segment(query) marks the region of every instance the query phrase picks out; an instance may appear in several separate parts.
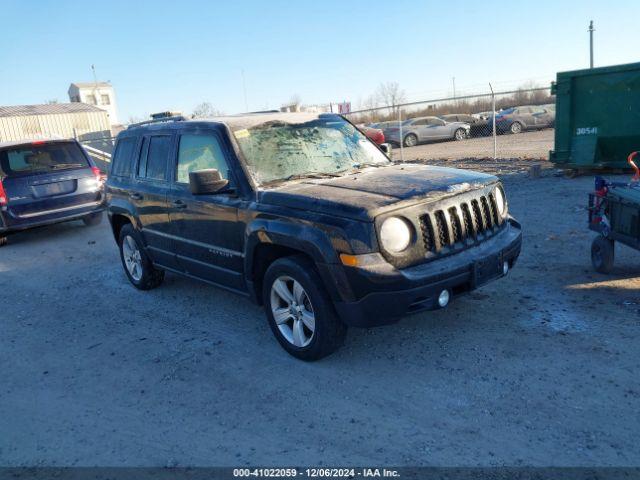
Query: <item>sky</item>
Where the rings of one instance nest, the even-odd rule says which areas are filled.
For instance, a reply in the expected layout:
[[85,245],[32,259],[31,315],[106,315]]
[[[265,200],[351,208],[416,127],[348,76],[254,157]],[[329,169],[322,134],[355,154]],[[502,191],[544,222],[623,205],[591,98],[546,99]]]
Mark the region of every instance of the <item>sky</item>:
[[95,65],[98,81],[111,81],[116,91],[120,121],[146,118],[149,113],[168,110],[190,113],[199,102],[210,102],[216,109],[228,113],[277,108],[296,95],[306,104],[351,101],[354,109],[383,82],[398,82],[410,102],[452,95],[454,76],[457,95],[485,91],[491,81],[496,90],[507,90],[526,84],[548,85],[558,71],[586,68],[589,64],[588,20],[595,20],[595,65],[600,66],[640,61],[639,2],[635,0],[526,1],[342,0],[129,1],[113,0],[98,2],[72,1],[0,0],[0,105],[37,104],[51,100],[68,101],[67,90],[71,82],[93,81],[91,65]]

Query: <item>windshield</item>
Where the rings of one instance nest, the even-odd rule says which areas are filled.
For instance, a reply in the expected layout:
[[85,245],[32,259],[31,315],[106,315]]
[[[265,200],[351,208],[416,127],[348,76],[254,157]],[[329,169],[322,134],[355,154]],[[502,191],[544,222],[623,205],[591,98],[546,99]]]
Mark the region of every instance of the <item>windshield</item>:
[[346,121],[338,117],[319,118],[303,123],[289,123],[279,120],[267,122],[245,129],[236,130],[234,134],[253,178],[257,184],[262,184],[302,177],[332,176],[370,165],[385,165],[390,163],[389,159],[359,131]]
[[50,172],[76,168],[89,167],[87,160],[76,143],[72,142],[56,142],[52,143],[37,143],[18,146],[0,151],[0,175],[11,176]]

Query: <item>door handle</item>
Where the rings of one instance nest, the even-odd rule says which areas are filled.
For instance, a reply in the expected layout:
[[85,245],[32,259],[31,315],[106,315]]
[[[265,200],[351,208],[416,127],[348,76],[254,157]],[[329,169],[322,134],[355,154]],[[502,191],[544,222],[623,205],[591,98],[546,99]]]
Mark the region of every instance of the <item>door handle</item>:
[[137,193],[130,193],[129,196],[131,199],[138,200],[142,200],[143,196],[141,194]]
[[172,203],[175,208],[183,209],[187,207],[187,204],[180,200],[176,200],[172,202]]

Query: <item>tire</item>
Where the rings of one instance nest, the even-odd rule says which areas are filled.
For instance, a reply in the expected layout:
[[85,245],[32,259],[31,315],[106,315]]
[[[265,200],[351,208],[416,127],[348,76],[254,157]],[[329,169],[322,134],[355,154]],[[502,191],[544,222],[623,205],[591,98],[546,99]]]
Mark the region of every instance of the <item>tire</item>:
[[[130,223],[121,228],[118,242],[121,261],[126,275],[130,282],[137,288],[141,290],[149,290],[157,287],[164,281],[165,271],[155,268],[144,250],[141,237],[137,230],[136,231]],[[134,270],[131,264],[135,264],[136,268]]]
[[467,138],[467,134],[465,129],[461,128],[458,128],[454,133],[453,139],[457,141],[461,141]]
[[407,134],[404,138],[403,143],[405,147],[412,147],[417,145],[418,143],[418,139],[416,135],[411,133]]
[[509,130],[511,134],[518,134],[522,132],[523,128],[523,127],[521,123],[516,121],[517,122],[514,122],[510,125]]
[[81,219],[86,226],[96,226],[102,223],[104,215],[102,211],[98,212],[87,215]]
[[614,259],[615,245],[614,241],[608,239],[600,235],[593,240],[591,248],[591,258],[594,269],[598,272],[606,274],[612,271],[614,264]]
[[6,246],[8,243],[8,237],[4,236],[0,236],[0,247]]
[[290,355],[305,361],[313,361],[318,360],[336,351],[343,344],[347,328],[336,315],[331,300],[324,287],[323,283],[312,262],[302,255],[280,258],[270,265],[265,274],[262,293],[266,315],[271,329],[279,343]]

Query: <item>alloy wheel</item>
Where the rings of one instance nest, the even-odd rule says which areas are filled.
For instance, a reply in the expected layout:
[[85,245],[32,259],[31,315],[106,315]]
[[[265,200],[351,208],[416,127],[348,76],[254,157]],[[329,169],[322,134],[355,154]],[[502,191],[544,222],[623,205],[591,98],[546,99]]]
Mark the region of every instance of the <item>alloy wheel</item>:
[[315,314],[309,296],[298,281],[288,276],[280,276],[272,283],[270,299],[272,314],[279,331],[286,340],[293,345],[300,348],[308,346],[311,342],[315,333]]
[[133,279],[137,282],[141,280],[143,273],[142,260],[141,253],[134,238],[128,235],[126,235],[123,240],[122,247],[123,259],[128,272]]

